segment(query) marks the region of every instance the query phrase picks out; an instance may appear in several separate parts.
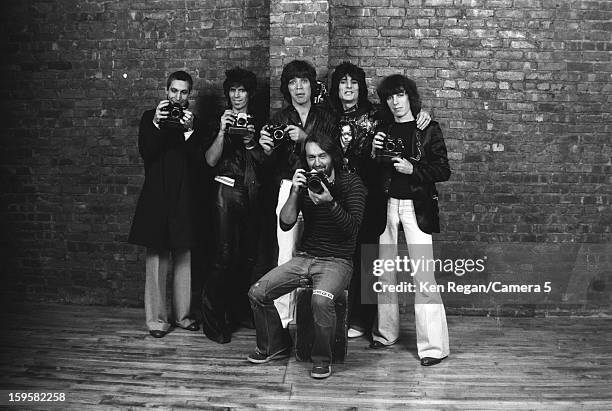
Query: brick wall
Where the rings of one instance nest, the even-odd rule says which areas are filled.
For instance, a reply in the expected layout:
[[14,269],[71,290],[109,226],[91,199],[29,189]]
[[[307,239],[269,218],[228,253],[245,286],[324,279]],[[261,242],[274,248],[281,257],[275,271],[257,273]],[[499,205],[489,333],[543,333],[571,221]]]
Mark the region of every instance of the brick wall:
[[327,0],[270,0],[270,98],[272,111],[278,110],[286,104],[279,90],[282,70],[286,64],[295,59],[306,60],[315,66],[318,78],[325,80],[328,61],[329,33],[329,5]]
[[269,5],[265,0],[199,1],[46,1],[29,0],[2,5],[2,108],[5,113],[2,130],[2,250],[5,262],[1,274],[12,279],[20,293],[34,299],[92,303],[141,304],[144,276],[143,251],[125,243],[134,208],[143,179],[142,163],[137,150],[137,128],[142,111],[155,106],[164,95],[165,80],[170,72],[185,68],[195,77],[195,99],[211,108],[223,103],[221,83],[227,68],[237,65],[253,69],[264,84],[264,95],[267,99],[266,80],[269,76]]
[[[1,209],[2,272],[25,298],[92,303],[141,305],[144,267],[142,250],[124,243],[143,176],[136,145],[137,124],[141,113],[163,96],[164,78],[172,71],[185,68],[194,74],[197,107],[218,107],[222,102],[220,88],[224,69],[237,64],[251,68],[269,89],[272,109],[282,106],[277,80],[283,65],[296,57],[313,61],[322,77],[341,61],[347,59],[365,68],[372,94],[381,77],[398,71],[416,79],[426,108],[443,127],[453,170],[451,181],[440,185],[443,232],[435,238],[452,255],[464,250],[496,257],[505,276],[541,271],[554,274],[557,265],[538,266],[539,255],[553,261],[560,244],[574,245],[572,268],[580,265],[589,245],[601,245],[605,253],[612,236],[610,118],[612,64],[610,58],[612,4],[608,1],[498,0],[347,0],[119,1],[114,2],[29,0],[2,6],[2,100]],[[583,285],[593,298],[610,307],[612,273],[602,265]],[[543,252],[531,255],[532,262],[514,268],[510,260],[535,247]]]
[[[440,122],[444,132],[453,174],[449,182],[441,184],[442,234],[435,237],[444,253],[459,256],[484,255],[500,269],[500,278],[525,281],[530,276],[559,277],[559,292],[576,285],[567,279],[581,263],[587,244],[608,244],[592,254],[590,260],[598,269],[582,280],[580,292],[599,294],[588,301],[609,306],[612,293],[612,273],[601,260],[609,261],[612,219],[611,199],[612,189],[611,101],[612,4],[608,1],[502,0],[373,0],[363,1],[333,0],[331,6],[330,67],[347,59],[366,69],[372,99],[376,99],[375,87],[381,77],[398,72],[417,80],[425,108]],[[559,242],[574,246],[561,251]],[[471,295],[471,304],[480,297]]]
[[444,239],[486,241],[603,242],[611,239],[612,211],[610,207],[611,182],[610,105],[612,96],[610,51],[612,3],[601,1],[428,0],[414,1],[378,0],[360,2],[334,0],[332,8],[332,44],[330,48],[330,65],[349,59],[366,69],[373,90],[381,76],[399,72],[417,80],[425,107],[442,124],[454,173],[451,182],[444,185],[443,201],[452,207],[445,209]]

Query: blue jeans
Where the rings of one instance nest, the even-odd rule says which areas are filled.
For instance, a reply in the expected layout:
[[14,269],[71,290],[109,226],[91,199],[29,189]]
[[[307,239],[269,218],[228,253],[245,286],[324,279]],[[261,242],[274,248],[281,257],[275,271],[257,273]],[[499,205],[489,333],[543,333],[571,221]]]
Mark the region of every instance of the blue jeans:
[[346,259],[331,257],[315,257],[306,253],[300,252],[288,262],[273,269],[250,287],[249,296],[254,315],[257,339],[257,348],[262,354],[271,355],[288,347],[287,335],[282,325],[279,314],[274,305],[275,299],[297,288],[312,279],[313,291],[311,306],[314,322],[314,341],[311,354],[312,361],[316,365],[330,365],[332,358],[332,348],[335,334],[336,320],[334,301],[348,286],[352,273],[352,262]]

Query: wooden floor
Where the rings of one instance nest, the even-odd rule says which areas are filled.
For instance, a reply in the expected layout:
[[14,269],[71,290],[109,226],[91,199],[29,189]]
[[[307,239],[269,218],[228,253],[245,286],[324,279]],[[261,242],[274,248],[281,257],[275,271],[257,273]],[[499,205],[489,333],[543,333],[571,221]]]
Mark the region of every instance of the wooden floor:
[[347,363],[334,366],[332,377],[318,382],[309,377],[310,364],[289,359],[253,366],[244,359],[254,345],[254,331],[238,330],[230,344],[219,345],[208,340],[199,332],[175,331],[162,339],[154,339],[144,330],[142,309],[53,305],[29,305],[3,311],[1,345],[0,390],[66,392],[67,402],[60,404],[30,404],[26,409],[131,409],[143,407],[158,409],[245,408],[288,409],[546,409],[612,409],[612,319],[579,317],[507,318],[448,316],[452,356],[435,367],[421,367],[416,356],[412,318],[404,318],[400,343],[386,351],[366,350],[366,339],[350,340]]

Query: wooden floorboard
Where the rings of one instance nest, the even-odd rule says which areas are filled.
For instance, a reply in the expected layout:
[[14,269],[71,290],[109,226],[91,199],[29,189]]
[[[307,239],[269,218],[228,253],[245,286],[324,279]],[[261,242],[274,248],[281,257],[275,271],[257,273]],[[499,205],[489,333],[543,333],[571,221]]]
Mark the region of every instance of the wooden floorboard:
[[367,350],[368,342],[362,338],[351,340],[345,364],[334,365],[332,377],[319,382],[309,377],[310,364],[291,359],[253,366],[244,359],[254,346],[254,331],[245,329],[236,332],[230,344],[217,345],[200,334],[177,329],[161,340],[150,337],[143,326],[142,309],[40,304],[29,304],[4,310],[2,315],[3,333],[0,342],[0,389],[16,391],[64,391],[69,399],[63,404],[29,404],[27,409],[95,410],[148,408],[185,410],[202,409],[358,409],[369,410],[392,409],[541,409],[612,409],[612,319],[599,317],[506,318],[448,316],[452,355],[438,366],[420,367],[416,356],[414,326],[410,315],[403,318],[400,342],[386,351]]

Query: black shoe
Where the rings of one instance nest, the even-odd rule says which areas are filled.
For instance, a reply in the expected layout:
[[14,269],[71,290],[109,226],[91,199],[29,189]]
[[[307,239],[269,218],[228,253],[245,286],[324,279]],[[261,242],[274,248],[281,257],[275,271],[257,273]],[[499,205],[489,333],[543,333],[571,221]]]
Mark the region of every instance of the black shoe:
[[180,327],[182,328],[189,331],[199,331],[200,328],[197,322],[194,322],[192,323],[186,327]]
[[329,377],[331,374],[331,366],[329,365],[323,366],[317,365],[313,365],[313,367],[311,373],[311,377],[317,379],[323,379]]
[[394,344],[387,345],[382,343],[378,341],[372,341],[369,346],[370,349],[385,349],[389,348]]
[[150,330],[149,332],[151,336],[152,336],[155,338],[162,338],[169,333],[167,332],[169,331],[157,330]]
[[438,364],[447,357],[439,358],[427,357],[425,357],[421,359],[420,362],[422,366],[432,366]]
[[252,363],[257,364],[261,364],[266,363],[272,360],[283,359],[289,357],[290,351],[289,347],[281,350],[271,355],[267,355],[262,353],[256,348],[253,353],[252,353],[247,356],[247,360]]

